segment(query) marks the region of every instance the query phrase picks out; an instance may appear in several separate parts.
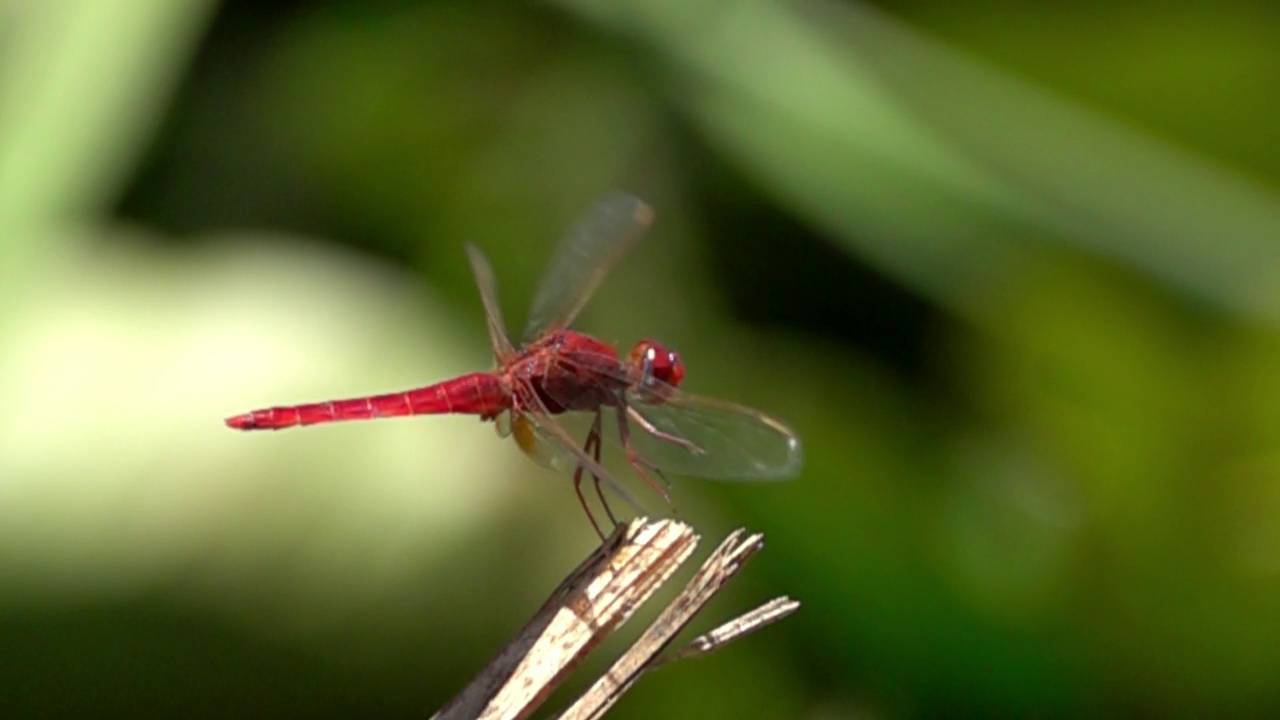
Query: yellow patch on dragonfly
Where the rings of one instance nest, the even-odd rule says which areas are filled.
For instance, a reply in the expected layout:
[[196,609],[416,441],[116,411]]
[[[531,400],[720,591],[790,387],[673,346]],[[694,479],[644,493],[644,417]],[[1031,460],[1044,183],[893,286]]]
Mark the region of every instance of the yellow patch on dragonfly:
[[513,438],[521,450],[528,455],[535,457],[540,455],[539,450],[540,444],[534,430],[533,424],[525,415],[517,415],[512,419],[510,429]]

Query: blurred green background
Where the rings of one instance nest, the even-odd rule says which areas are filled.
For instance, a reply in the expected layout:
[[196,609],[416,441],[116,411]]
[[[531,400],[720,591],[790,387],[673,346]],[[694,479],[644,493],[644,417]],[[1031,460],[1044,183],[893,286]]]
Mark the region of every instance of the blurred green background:
[[[579,326],[623,346],[651,334],[683,352],[689,390],[757,406],[790,421],[804,439],[808,464],[795,482],[765,485],[676,481],[676,507],[712,543],[740,524],[766,534],[767,549],[710,609],[700,629],[779,593],[802,600],[800,614],[712,657],[667,668],[644,680],[615,708],[614,718],[896,718],[945,715],[1274,716],[1280,712],[1280,256],[1280,9],[1262,0],[1047,4],[968,2],[468,2],[0,0],[0,715],[7,717],[163,716],[422,717],[462,687],[596,542],[565,479],[535,466],[472,417],[429,417],[243,436],[221,426],[223,416],[266,405],[403,389],[489,366],[488,342],[462,245],[473,240],[492,258],[508,318],[517,326],[557,236],[604,192],[627,188],[657,207],[655,231],[606,283]],[[582,672],[604,667],[614,642]]]

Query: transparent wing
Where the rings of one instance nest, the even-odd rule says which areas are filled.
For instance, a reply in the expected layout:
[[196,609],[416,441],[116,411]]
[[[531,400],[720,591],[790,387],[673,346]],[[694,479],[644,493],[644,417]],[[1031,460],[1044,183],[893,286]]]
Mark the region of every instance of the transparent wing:
[[[495,418],[495,428],[500,437],[509,438],[516,444],[523,454],[542,467],[566,474],[574,472],[579,464],[578,456],[565,447],[563,443],[540,430],[535,422],[526,414],[507,411]],[[586,431],[577,432],[571,427],[564,427],[571,437],[586,437]]]
[[490,340],[496,360],[500,363],[513,355],[515,351],[508,337],[501,311],[497,298],[495,283],[491,267],[482,252],[474,244],[468,243],[466,248],[473,273],[482,301],[486,316]]
[[[564,406],[574,405],[570,392],[586,392],[585,382],[597,384],[595,396],[618,395],[625,401],[627,429],[632,447],[644,462],[664,473],[725,480],[785,480],[798,474],[803,461],[802,445],[792,428],[760,411],[726,401],[689,394],[651,377],[641,382],[638,371],[612,356],[579,352],[575,361],[563,356],[558,361],[583,381],[575,389],[543,388],[550,398]],[[604,408],[604,445],[614,453],[623,443],[616,408]]]
[[798,474],[803,461],[801,444],[796,434],[782,422],[759,411],[729,402],[680,392],[670,387],[671,394],[660,402],[653,401],[660,396],[649,389],[628,391],[628,424],[632,447],[640,456],[664,473],[724,480],[786,480]]
[[627,194],[614,194],[600,201],[562,239],[546,270],[533,303],[523,338],[526,342],[548,331],[569,327],[608,273],[645,233],[653,221],[654,214],[651,208],[637,197]]
[[642,507],[634,497],[621,485],[614,475],[597,462],[579,445],[586,438],[575,438],[549,414],[545,405],[527,384],[519,390],[521,398],[532,411],[515,415],[512,419],[513,436],[522,450],[539,464],[559,470],[573,471],[581,464],[588,478],[593,475],[630,505],[640,511]]

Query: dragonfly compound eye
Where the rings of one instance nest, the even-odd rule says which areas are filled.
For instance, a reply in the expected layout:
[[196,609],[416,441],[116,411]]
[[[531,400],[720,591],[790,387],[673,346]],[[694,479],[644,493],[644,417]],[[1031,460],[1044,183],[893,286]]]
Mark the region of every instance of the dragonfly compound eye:
[[644,381],[654,379],[677,387],[684,378],[685,372],[684,366],[677,353],[656,341],[646,339],[639,342],[634,346],[630,354],[632,363],[640,369]]

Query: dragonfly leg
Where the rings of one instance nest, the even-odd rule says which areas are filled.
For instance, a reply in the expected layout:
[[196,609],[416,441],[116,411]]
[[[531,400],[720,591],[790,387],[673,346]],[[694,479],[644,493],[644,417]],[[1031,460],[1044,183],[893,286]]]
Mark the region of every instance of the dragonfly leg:
[[[549,417],[550,413],[531,385],[526,382],[518,385],[515,390],[518,410],[527,414],[535,439],[553,443],[572,454],[580,467],[575,472],[575,488],[582,504],[599,536],[603,535],[586,505],[580,491],[581,473],[589,469],[597,481],[608,485],[620,496],[634,507],[641,508],[638,502],[599,462],[600,451],[598,447],[593,455],[579,447],[576,440],[562,427]],[[602,433],[597,429],[597,444]]]
[[[588,446],[594,441],[593,449],[589,450],[584,446],[584,451],[591,453],[596,464],[600,465],[602,442],[602,414],[597,408],[595,419],[588,435]],[[606,513],[614,527],[618,526],[618,522],[602,490],[601,483],[601,478],[593,473],[593,481],[597,495]]]
[[[601,452],[601,417],[598,410],[596,417],[584,443],[584,452],[591,456],[598,466]],[[579,462],[575,471],[573,480],[575,492],[583,509],[601,540],[604,541],[604,535],[592,512],[586,502],[581,490],[582,476],[586,466]],[[600,487],[600,479],[593,471],[592,476],[596,491],[600,498],[610,519],[616,528],[617,522],[603,497]]]
[[[671,500],[667,488],[657,483],[650,474],[650,471],[657,474],[666,483],[666,479],[658,469],[639,455],[633,448],[630,441],[629,409],[623,402],[617,405],[617,419],[619,432],[629,463],[635,472],[648,484],[658,492],[670,506]],[[674,441],[682,439],[670,436]],[[647,423],[643,424],[652,426]]]
[[700,447],[687,439],[662,431],[650,422],[631,406],[627,406],[626,415],[646,432],[658,438],[676,445],[696,455],[701,455],[706,452]]

